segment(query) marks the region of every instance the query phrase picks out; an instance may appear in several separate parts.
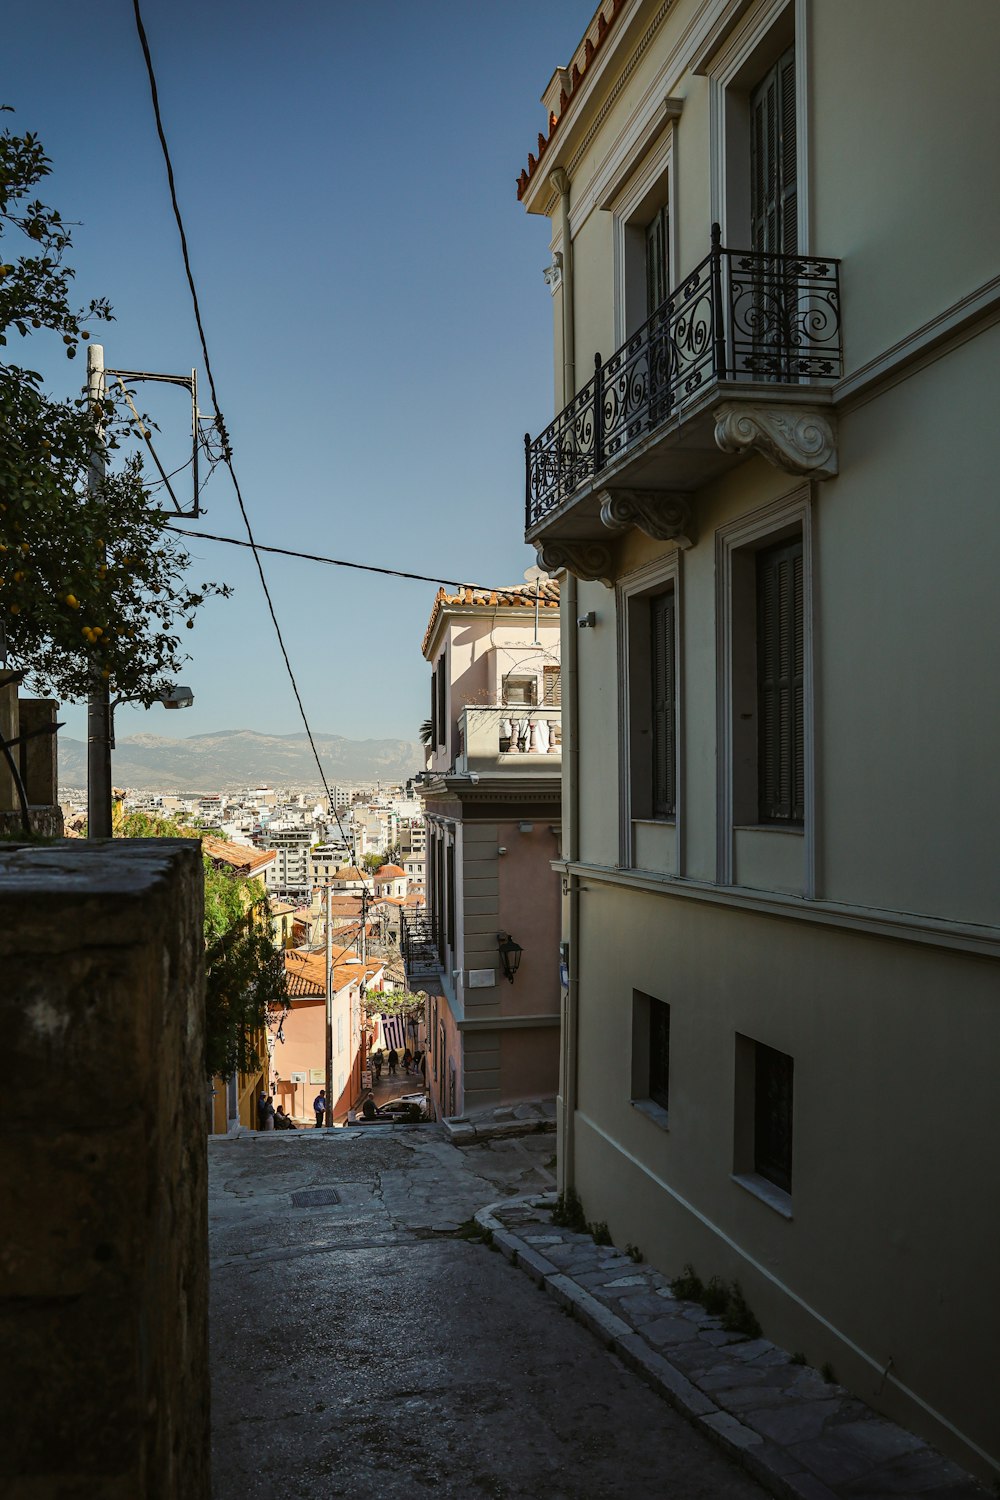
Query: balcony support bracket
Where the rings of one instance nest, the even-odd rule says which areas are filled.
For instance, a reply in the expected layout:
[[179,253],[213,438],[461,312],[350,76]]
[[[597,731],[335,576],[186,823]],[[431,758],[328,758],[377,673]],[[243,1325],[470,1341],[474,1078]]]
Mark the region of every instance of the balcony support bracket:
[[764,402],[727,401],[714,410],[716,444],[724,453],[758,452],[784,472],[824,480],[838,474],[838,446],[834,417],[826,410],[814,407]]
[[614,588],[614,572],[611,548],[604,544],[583,539],[561,539],[536,544],[540,567],[546,572],[552,574],[564,569],[579,579],[602,582],[608,588]]
[[655,540],[675,542],[680,549],[688,549],[697,541],[697,533],[689,497],[685,494],[669,491],[610,488],[603,491],[599,497],[601,522],[611,531],[622,531],[634,526]]

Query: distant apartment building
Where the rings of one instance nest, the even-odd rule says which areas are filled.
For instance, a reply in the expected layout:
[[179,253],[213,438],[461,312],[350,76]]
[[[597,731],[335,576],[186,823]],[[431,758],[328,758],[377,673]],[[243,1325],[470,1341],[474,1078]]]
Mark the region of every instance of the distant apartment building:
[[344,843],[325,842],[312,846],[309,855],[309,881],[311,886],[328,884],[335,872],[347,862],[348,850]]
[[441,1116],[556,1093],[559,1046],[559,882],[550,865],[559,851],[560,751],[558,584],[544,581],[540,586],[437,594],[423,643],[423,653],[432,670],[432,735],[421,790],[427,828],[426,907],[404,906],[402,945],[409,987],[429,992],[428,1083]]
[[283,894],[305,895],[310,887],[309,853],[313,838],[312,827],[292,826],[274,822],[268,825],[265,836],[268,846],[274,849],[277,857],[274,876],[273,889]]

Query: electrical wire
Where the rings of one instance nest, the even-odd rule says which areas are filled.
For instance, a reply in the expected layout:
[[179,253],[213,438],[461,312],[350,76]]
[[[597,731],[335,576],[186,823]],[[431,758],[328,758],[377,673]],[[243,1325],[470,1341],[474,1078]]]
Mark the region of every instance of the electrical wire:
[[342,836],[346,837],[319,754],[277,617],[234,465],[232,447],[225,424],[212,368],[197,290],[192,270],[186,232],[178,201],[173,167],[163,125],[155,73],[148,41],[138,0],[133,0],[133,8],[139,42],[146,67],[156,128],[166,169],[170,199],[179,235],[182,257],[215,413],[215,423],[222,445],[224,462],[230,474],[271,619],[306,734],[328,801]]
[[[306,734],[327,798],[329,808],[345,841],[346,835],[318,751],[274,606],[260,557],[261,551],[284,553],[286,549],[263,547],[255,539],[234,465],[232,447],[219,400],[182,216],[178,200],[172,162],[162,120],[156,77],[139,1],[132,0],[138,38],[146,68],[156,129],[166,170],[170,200],[179,236],[182,257],[215,413],[214,423],[222,445],[222,459],[230,475],[247,535],[247,542],[169,527],[183,534],[245,546],[252,551],[270,616]],[[445,581],[402,571],[289,552],[316,561],[420,581],[437,582]],[[374,888],[362,875],[363,887],[374,897]],[[482,589],[500,597],[502,590]]]
[[183,536],[218,542],[259,551],[351,569],[366,571],[388,576],[424,582],[444,584],[454,588],[466,588],[479,592],[496,593],[499,601],[503,602],[500,596],[506,591],[493,589],[486,586],[384,567],[339,559],[305,552],[196,531],[167,524],[166,529]]

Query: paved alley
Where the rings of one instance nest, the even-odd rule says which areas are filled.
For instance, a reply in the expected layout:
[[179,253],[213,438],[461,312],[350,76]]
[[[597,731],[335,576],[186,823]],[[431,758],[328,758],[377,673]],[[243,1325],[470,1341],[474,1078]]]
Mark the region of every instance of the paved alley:
[[459,1151],[435,1128],[360,1127],[352,1130],[214,1138],[209,1142],[212,1278],[214,1500],[320,1500],[325,1496],[494,1498],[503,1500],[571,1500],[618,1495],[640,1500],[750,1500],[765,1492],[507,1260],[458,1231],[483,1205],[508,1196],[551,1189],[554,1135],[492,1140]]

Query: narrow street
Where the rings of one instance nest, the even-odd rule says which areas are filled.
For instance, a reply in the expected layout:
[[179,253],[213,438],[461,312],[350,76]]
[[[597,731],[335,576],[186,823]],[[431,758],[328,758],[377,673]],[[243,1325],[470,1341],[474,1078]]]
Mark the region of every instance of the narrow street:
[[569,1500],[618,1495],[659,1500],[750,1500],[765,1493],[519,1271],[479,1241],[462,1238],[462,1226],[484,1204],[553,1186],[554,1135],[535,1135],[456,1149],[429,1126],[406,1130],[364,1126],[353,1130],[218,1138],[209,1141],[212,1278],[213,1454],[215,1500],[321,1500],[325,1496],[494,1497],[498,1500]]

